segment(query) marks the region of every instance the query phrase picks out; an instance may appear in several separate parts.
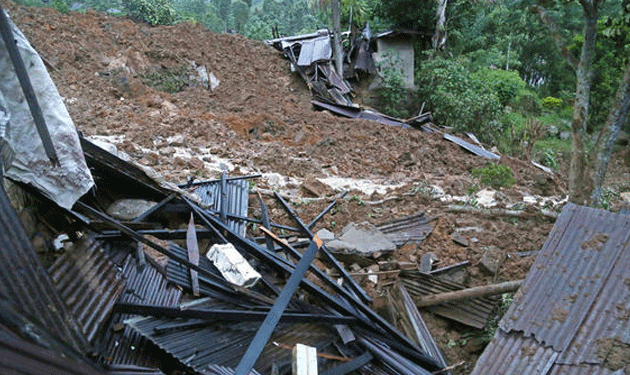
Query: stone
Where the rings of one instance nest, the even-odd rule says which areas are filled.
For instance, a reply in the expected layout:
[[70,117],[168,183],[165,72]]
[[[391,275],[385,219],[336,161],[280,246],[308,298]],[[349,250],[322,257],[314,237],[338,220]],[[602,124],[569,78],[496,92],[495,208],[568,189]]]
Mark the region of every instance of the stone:
[[552,137],[557,137],[559,133],[559,130],[557,126],[552,125],[548,127],[547,130],[548,135]]
[[205,168],[205,166],[204,162],[200,159],[196,157],[193,157],[188,160],[187,165],[192,169],[200,170]]
[[559,136],[561,140],[566,140],[570,139],[572,135],[571,131],[566,130],[561,132]]
[[119,199],[111,204],[106,211],[108,215],[118,220],[129,221],[134,219],[157,204],[156,202],[139,199]]
[[451,234],[451,238],[455,243],[464,247],[468,247],[469,246],[469,242],[468,241],[460,232],[456,231]]
[[482,271],[490,275],[495,275],[499,270],[504,260],[504,254],[502,250],[494,246],[486,247],[479,262],[479,266]]
[[331,241],[335,239],[335,235],[332,232],[325,228],[323,228],[316,233],[319,238],[326,243],[326,242]]
[[315,197],[322,197],[326,196],[328,190],[328,186],[319,181],[313,178],[309,178],[301,184],[301,188],[308,194]]
[[183,134],[178,134],[167,138],[167,141],[170,146],[177,147],[185,147],[186,145],[186,138]]
[[421,258],[420,267],[420,271],[424,273],[428,273],[432,270],[433,264],[433,263],[437,261],[438,259],[434,253],[433,252],[429,252],[427,253],[422,255]]
[[396,251],[396,246],[388,237],[372,224],[365,222],[360,224],[351,223],[346,226],[339,237],[339,241],[346,244],[349,244],[348,249],[353,249],[352,251],[365,255],[369,255],[378,251],[385,252]]
[[630,203],[630,191],[628,192],[624,192],[620,193],[620,197],[622,201],[626,203]]

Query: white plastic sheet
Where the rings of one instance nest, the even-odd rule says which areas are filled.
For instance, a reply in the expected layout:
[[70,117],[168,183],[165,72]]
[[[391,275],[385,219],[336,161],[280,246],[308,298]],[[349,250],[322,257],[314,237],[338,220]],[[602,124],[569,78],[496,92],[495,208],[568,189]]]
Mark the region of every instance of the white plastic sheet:
[[14,24],[10,22],[17,46],[25,65],[54,145],[59,162],[59,166],[53,166],[46,154],[32,116],[4,42],[0,38],[0,152],[6,177],[32,185],[60,206],[66,208],[71,208],[77,200],[93,186],[94,182],[86,164],[75,127],[63,102],[39,55],[31,46],[26,38]]

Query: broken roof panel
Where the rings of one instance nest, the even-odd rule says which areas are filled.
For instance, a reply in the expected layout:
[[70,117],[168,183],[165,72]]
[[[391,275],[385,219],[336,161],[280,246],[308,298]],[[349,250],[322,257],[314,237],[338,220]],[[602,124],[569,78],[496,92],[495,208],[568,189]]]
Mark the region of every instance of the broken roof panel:
[[[482,329],[485,325],[496,304],[491,298],[483,297],[460,302],[447,303],[426,308],[431,312],[476,328]],[[435,276],[426,274],[416,270],[405,270],[400,273],[400,280],[412,297],[419,299],[425,295],[447,292],[464,289],[464,286],[450,281],[442,280]]]
[[[542,372],[531,370],[531,374],[622,374],[630,370],[630,349],[630,267],[630,216],[569,204],[564,208],[512,305],[500,323],[498,332],[493,341],[476,365],[473,375],[489,374],[498,358],[504,359],[497,351],[497,347],[513,346],[513,351],[538,353],[554,351],[558,353],[551,366],[539,359],[512,357],[504,366],[523,366],[526,361],[531,368],[544,368],[549,371]],[[615,362],[612,358],[620,354],[625,360]]]
[[[182,293],[180,289],[168,284],[164,276],[155,268],[149,264],[142,266],[138,265],[132,256],[127,256],[121,268],[127,283],[125,291],[118,302],[149,304],[167,306],[174,306],[178,304]],[[107,351],[104,356],[110,364],[122,364],[149,367],[159,367],[160,358],[153,353],[151,346],[147,344],[146,340],[128,327],[119,331],[118,326],[130,316],[116,313],[112,318],[104,340]]]
[[488,159],[496,160],[500,159],[500,156],[484,149],[481,147],[468,142],[460,138],[450,134],[445,133],[444,138],[452,142],[457,144],[461,147],[476,155],[484,157]]
[[85,239],[75,243],[75,249],[67,252],[56,260],[54,264],[48,270],[58,292],[81,327],[83,333],[88,341],[92,342],[110,316],[113,306],[124,289],[125,281],[102,249],[103,242],[97,242],[92,239]]
[[53,334],[80,352],[88,347],[87,342],[80,330],[79,326],[68,312],[65,305],[57,293],[48,274],[34,251],[18,217],[7,197],[4,188],[0,185],[0,240],[0,294],[22,310],[30,316],[35,317]]
[[397,246],[401,246],[408,243],[419,243],[431,233],[432,229],[428,222],[428,220],[423,212],[394,220],[378,225],[377,228],[387,236]]
[[[239,217],[247,217],[249,198],[249,182],[246,180],[241,180],[227,179],[226,184],[226,199],[222,200],[222,186],[221,181],[212,181],[207,183],[201,184],[195,189],[195,193],[199,196],[203,203],[210,206],[213,211],[222,211],[222,201],[227,203],[224,209],[227,215],[233,215]],[[244,220],[235,219],[228,216],[226,224],[235,232],[241,236],[245,236],[246,224]]]
[[331,60],[332,54],[332,50],[330,38],[327,34],[326,36],[319,37],[314,39],[302,42],[301,48],[297,63],[298,66],[309,66],[314,62]]
[[[580,328],[598,298],[611,298],[599,295],[616,262],[624,251],[629,251],[628,237],[630,233],[630,217],[614,214],[604,211],[568,204],[563,210],[521,288],[525,293],[519,292],[506,315],[511,319],[503,319],[500,326],[505,331],[523,331],[526,336],[535,336],[540,341],[552,346],[557,350],[565,350]],[[618,304],[618,299],[603,302]],[[630,269],[626,273],[630,278]]]

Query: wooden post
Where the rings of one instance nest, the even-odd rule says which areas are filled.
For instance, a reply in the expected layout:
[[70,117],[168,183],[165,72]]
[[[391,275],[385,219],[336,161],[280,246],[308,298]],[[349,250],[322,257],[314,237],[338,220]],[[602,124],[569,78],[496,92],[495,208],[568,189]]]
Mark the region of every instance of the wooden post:
[[474,298],[517,291],[524,281],[525,280],[517,280],[502,283],[475,287],[456,291],[430,295],[423,296],[420,300],[415,300],[417,307],[427,307],[449,302],[454,302]]

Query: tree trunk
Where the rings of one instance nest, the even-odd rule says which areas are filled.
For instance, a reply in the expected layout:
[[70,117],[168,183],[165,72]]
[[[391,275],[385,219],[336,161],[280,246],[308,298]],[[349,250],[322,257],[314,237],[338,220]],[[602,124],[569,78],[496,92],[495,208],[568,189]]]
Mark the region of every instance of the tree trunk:
[[583,7],[584,19],[584,40],[579,63],[576,72],[577,79],[576,94],[572,124],[572,134],[571,161],[569,176],[569,201],[579,204],[587,204],[593,187],[593,182],[589,173],[586,173],[587,161],[584,139],[588,117],[591,84],[593,74],[592,69],[597,32],[598,8],[598,2],[585,0],[581,1]]
[[519,287],[523,284],[524,280],[517,280],[502,283],[475,287],[466,289],[443,293],[423,296],[415,302],[418,307],[425,307],[432,306],[444,303],[453,302],[499,294],[517,291]]
[[333,29],[333,51],[335,66],[335,68],[340,77],[343,77],[343,55],[341,43],[340,26],[340,0],[332,0],[331,3],[332,7]]
[[447,37],[445,22],[445,13],[447,5],[447,0],[438,0],[438,5],[436,15],[437,20],[435,33],[432,38],[432,42],[434,51],[444,51]]
[[602,186],[611,155],[613,146],[619,132],[626,119],[630,106],[630,61],[626,67],[625,73],[620,83],[613,106],[610,111],[606,122],[600,134],[597,144],[595,157],[593,161],[592,178],[595,184],[590,197],[592,206],[600,206],[602,195]]

